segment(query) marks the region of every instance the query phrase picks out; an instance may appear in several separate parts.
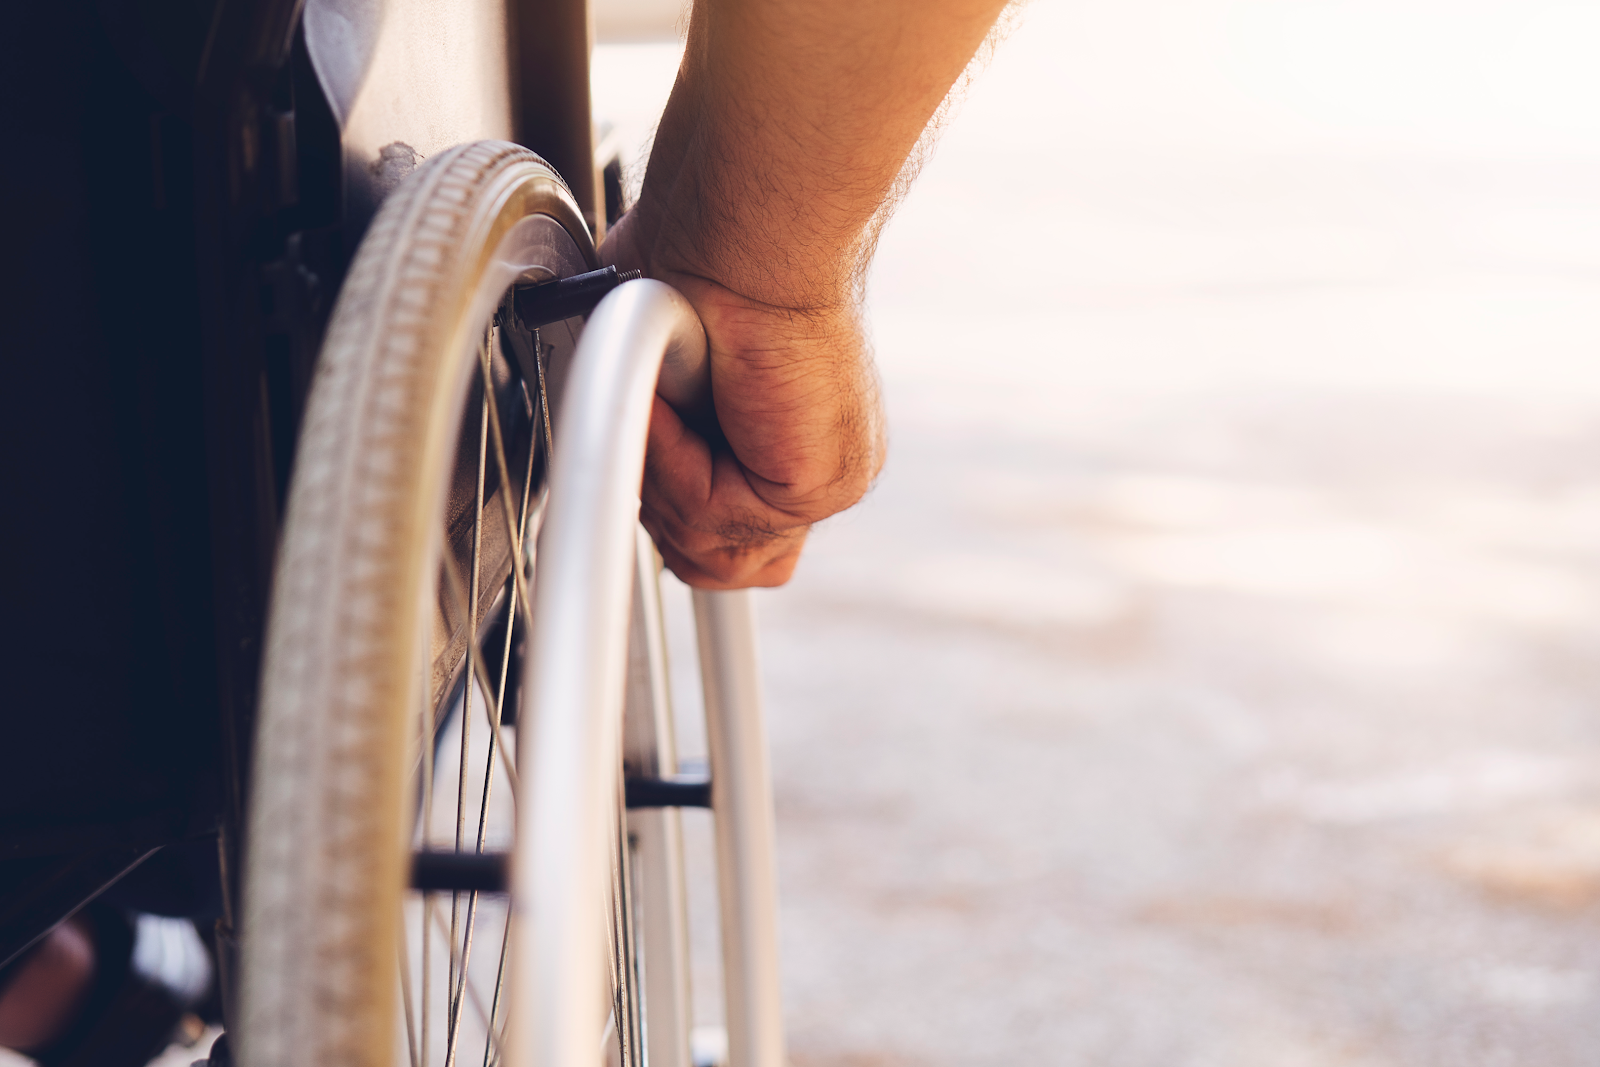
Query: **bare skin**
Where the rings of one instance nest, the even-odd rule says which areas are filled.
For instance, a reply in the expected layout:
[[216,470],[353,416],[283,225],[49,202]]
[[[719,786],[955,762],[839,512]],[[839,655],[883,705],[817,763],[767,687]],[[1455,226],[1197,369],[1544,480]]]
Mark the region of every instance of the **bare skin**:
[[0,998],[0,1046],[23,1051],[42,1048],[57,1040],[66,1032],[91,989],[95,967],[94,946],[88,923],[74,917],[50,932],[23,964]]
[[660,125],[639,202],[611,231],[601,252],[606,260],[677,286],[698,310],[710,338],[712,387],[719,427],[697,433],[658,397],[650,431],[641,516],[672,571],[691,585],[708,588],[780,585],[792,575],[810,525],[859,501],[883,464],[886,438],[878,385],[862,332],[861,283],[878,229],[886,219],[908,160],[945,97],[992,29],[1005,0],[696,0],[683,65]]

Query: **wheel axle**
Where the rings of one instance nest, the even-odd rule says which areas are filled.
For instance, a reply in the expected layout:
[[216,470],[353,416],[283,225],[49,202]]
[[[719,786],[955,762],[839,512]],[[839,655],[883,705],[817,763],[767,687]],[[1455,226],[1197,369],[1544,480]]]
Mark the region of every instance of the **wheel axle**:
[[639,278],[640,271],[619,272],[614,265],[602,269],[517,289],[515,293],[515,308],[523,328],[530,330],[590,312],[605,296],[622,283]]

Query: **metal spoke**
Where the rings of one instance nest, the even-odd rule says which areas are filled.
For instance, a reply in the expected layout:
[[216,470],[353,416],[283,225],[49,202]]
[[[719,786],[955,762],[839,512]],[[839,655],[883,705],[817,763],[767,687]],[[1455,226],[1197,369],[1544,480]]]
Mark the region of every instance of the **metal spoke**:
[[[486,830],[487,811],[492,783],[492,764],[502,721],[511,650],[516,619],[516,600],[510,598],[507,605],[506,628],[501,657],[499,685],[495,688],[494,731],[491,740],[479,818],[478,851],[482,852]],[[513,572],[525,565],[523,547],[526,543],[532,485],[533,463],[536,454],[537,434],[531,434],[513,543]],[[497,409],[491,408],[497,451],[500,457],[502,493],[510,491],[505,481],[509,474],[504,463],[503,440],[500,436]]]
[[487,424],[493,441],[498,470],[500,510],[513,551],[513,566],[514,590],[527,618],[532,619],[532,605],[523,570],[524,563],[521,537],[511,501],[511,472],[507,462],[498,410],[493,388],[491,357],[487,344],[481,352],[480,371],[483,379]]
[[[490,751],[487,756],[478,823],[476,851],[481,854],[484,850],[488,826],[488,809],[491,797],[496,743],[500,733],[516,616],[515,601],[507,598],[506,631],[501,655],[499,684],[495,691],[492,731],[489,741]],[[478,898],[477,891],[469,895],[463,942],[463,971],[453,998],[452,1013],[459,1019],[462,990],[466,980],[465,967],[470,961],[474,937]],[[528,460],[526,467],[517,528],[519,542],[526,534],[534,454],[537,438],[530,437]],[[446,1067],[454,1066],[459,1030],[458,1026],[453,1032],[446,1060]]]
[[[425,852],[430,839],[430,825],[434,819],[434,759],[431,754],[434,747],[434,709],[430,709],[422,721],[422,829],[422,848]],[[430,938],[427,934],[427,921],[434,908],[434,894],[422,893],[422,998],[421,1002],[422,1024],[422,1067],[427,1067],[427,1006],[429,1002],[429,948]]]
[[456,984],[451,994],[450,1015],[453,1021],[447,1044],[445,1067],[454,1067],[460,1031],[459,1020],[462,997],[467,984],[467,966],[470,962],[473,943],[474,922],[478,903],[479,894],[475,890],[469,894],[464,932],[461,944],[461,965]]
[[497,742],[500,738],[508,672],[515,622],[514,604],[508,603],[505,640],[503,644],[499,685],[497,689],[491,724],[493,728],[489,741],[490,750],[486,757],[485,778],[480,806],[477,841],[477,852],[482,852],[486,841],[488,810],[492,790],[493,766],[496,755]]
[[616,783],[616,825],[612,903],[618,930],[618,959],[621,978],[617,985],[616,999],[621,1009],[618,1019],[620,1050],[624,1067],[642,1067],[642,1049],[639,1042],[639,1019],[637,997],[639,988],[631,897],[631,873],[626,820],[624,785],[619,767]]
[[[466,987],[467,999],[472,1005],[479,1019],[484,1022],[497,1056],[500,1050],[500,1042],[490,1023],[490,1016],[485,1010],[477,991],[469,982]],[[444,924],[442,917],[436,914],[434,918],[436,927],[441,935],[448,937],[448,931]],[[456,947],[452,941],[449,945],[451,953],[452,968],[457,964],[459,958],[456,952]]]
[[541,333],[536,328],[533,332],[535,365],[538,376],[542,431],[545,445],[546,469],[549,470],[553,455],[552,430],[551,426],[546,383],[546,372]]
[[[495,1026],[501,1001],[507,960],[512,910],[508,907],[503,933],[495,986],[487,1028],[488,1033],[485,1044],[483,1067],[491,1067],[491,1052],[497,1044]],[[498,1062],[497,1055],[494,1062]]]
[[[523,573],[526,563],[524,547],[530,510],[532,462],[534,444],[530,442],[529,464],[525,476],[519,516],[513,521],[510,511],[509,467],[506,461],[496,402],[493,394],[489,347],[481,348],[480,373],[484,388],[484,405],[491,439],[494,443],[499,473],[501,506],[513,552],[512,573],[514,603],[520,603],[524,611],[524,617],[531,620],[531,604]],[[453,598],[458,601],[465,599],[475,607],[476,601],[468,591],[461,588],[462,583],[452,561],[445,559],[442,566]],[[491,693],[499,693],[501,686],[491,686],[480,659],[469,650],[469,669],[483,687],[486,698]],[[498,722],[494,721],[494,746],[504,755],[507,751]],[[503,756],[503,762],[514,792],[516,775],[508,756]],[[543,372],[541,363],[541,410],[547,414],[548,407],[543,395]],[[480,440],[479,482],[482,486],[484,457]],[[507,644],[509,648],[510,622],[508,618]],[[545,440],[549,441],[549,428],[545,426]],[[475,516],[474,537],[479,534]],[[482,502],[480,493],[478,510],[481,516]],[[475,617],[475,612],[469,607],[469,617]],[[547,447],[546,470],[549,464]],[[502,669],[507,661],[503,655]]]
[[629,890],[631,881],[622,776],[619,772],[616,783],[617,792],[610,866],[611,886],[608,937],[611,960],[613,1008],[621,1067],[642,1067],[642,1049],[640,1045],[636,998],[638,981]]
[[[612,903],[606,927],[608,956],[608,964],[611,982],[612,1000],[612,1019],[621,1018],[621,1004],[620,999],[622,987],[621,979],[622,971],[618,956],[619,935],[615,905],[616,895],[616,871],[614,861],[609,865],[611,869],[611,899]],[[621,1036],[622,1031],[619,1025],[618,1030],[620,1048],[624,1065],[626,1064],[626,1046]]]
[[[628,837],[624,850],[628,865],[625,872],[627,896],[625,902],[627,906],[630,925],[630,944],[633,958],[631,974],[633,985],[635,1028],[639,1063],[648,1063],[650,1022],[648,991],[645,979],[650,963],[647,953],[647,943],[641,932],[644,924],[642,913],[643,892],[639,880],[642,876],[636,863],[635,841]],[[621,821],[626,832],[625,803]],[[619,793],[623,786],[619,781]]]
[[404,921],[400,925],[399,960],[407,1046],[411,1067],[420,1067],[415,1023],[413,1016],[412,989],[409,966],[410,961]]
[[[467,623],[467,645],[468,675],[463,696],[454,843],[455,852],[462,853],[465,835],[467,786],[469,767],[472,699],[479,671],[478,640],[478,608],[480,600],[482,531],[481,520],[485,495],[485,471],[491,412],[493,408],[493,381],[489,373],[484,373],[481,382],[480,421],[470,562]],[[461,919],[461,896],[459,892],[451,892],[450,942],[452,947],[452,966],[448,990],[453,992],[458,984],[454,960]],[[459,1024],[459,998],[452,995],[447,1016],[447,1044],[445,1067],[451,1067]],[[483,357],[479,364],[487,371],[489,338],[487,334],[480,348]],[[490,700],[490,693],[485,691],[484,700]],[[462,983],[465,979],[464,970],[459,977]]]
[[[493,728],[502,765],[508,779],[508,786],[515,795],[517,788],[517,774],[514,766],[510,761],[509,748],[505,745],[499,722],[494,721],[491,706],[485,701],[485,713]],[[446,577],[452,597],[459,607],[468,594],[451,560],[446,558],[441,567]],[[469,660],[479,685],[486,694],[495,691],[480,657],[474,657]]]

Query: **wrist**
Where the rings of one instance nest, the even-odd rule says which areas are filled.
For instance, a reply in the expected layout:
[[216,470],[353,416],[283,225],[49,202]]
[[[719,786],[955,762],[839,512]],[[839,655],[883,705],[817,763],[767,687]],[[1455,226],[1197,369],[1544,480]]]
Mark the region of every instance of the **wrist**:
[[817,319],[855,318],[859,303],[859,271],[864,243],[858,233],[832,239],[789,213],[780,222],[772,211],[751,219],[749,209],[737,207],[748,195],[720,189],[695,160],[687,158],[670,180],[647,181],[638,202],[628,215],[641,268],[654,278],[691,277],[709,282],[756,307]]

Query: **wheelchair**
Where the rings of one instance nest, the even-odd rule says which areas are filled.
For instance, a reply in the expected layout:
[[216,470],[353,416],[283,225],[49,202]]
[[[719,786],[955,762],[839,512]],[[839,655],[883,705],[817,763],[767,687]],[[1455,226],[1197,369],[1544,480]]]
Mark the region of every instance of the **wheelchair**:
[[180,849],[216,851],[213,937],[226,1033],[210,1063],[689,1067],[692,1057],[680,808],[710,807],[715,827],[729,1066],[778,1067],[783,1061],[771,804],[751,603],[744,593],[693,593],[710,751],[710,777],[679,774],[654,549],[636,520],[646,427],[656,393],[691,419],[710,410],[705,335],[687,302],[667,286],[602,266],[595,244],[624,205],[619,161],[598,157],[589,100],[590,15],[583,0],[107,0],[26,12],[14,41],[38,44],[17,68],[39,105],[33,161],[13,174],[33,206],[14,231],[34,273],[13,310],[13,392],[5,402],[9,498],[23,521],[7,602],[23,625],[10,641],[10,747],[0,794],[0,962],[18,961],[55,926]]

